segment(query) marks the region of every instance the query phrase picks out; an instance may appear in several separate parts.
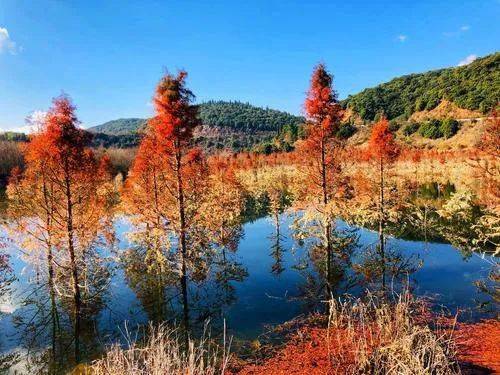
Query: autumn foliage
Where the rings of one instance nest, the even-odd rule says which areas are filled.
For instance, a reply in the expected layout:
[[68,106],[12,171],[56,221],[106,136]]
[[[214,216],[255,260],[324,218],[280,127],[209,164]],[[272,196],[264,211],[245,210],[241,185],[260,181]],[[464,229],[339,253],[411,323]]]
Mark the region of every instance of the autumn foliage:
[[24,149],[25,171],[15,170],[12,174],[8,188],[9,203],[9,213],[19,229],[24,231],[36,242],[33,251],[43,250],[41,256],[46,257],[48,284],[51,296],[53,313],[57,311],[54,288],[57,286],[63,300],[69,300],[71,305],[75,344],[75,355],[77,362],[80,354],[79,342],[82,314],[92,303],[92,294],[97,292],[90,289],[97,271],[93,266],[93,246],[99,238],[100,234],[107,231],[106,216],[112,202],[112,188],[109,183],[109,161],[105,156],[99,161],[87,146],[89,139],[88,134],[77,127],[78,123],[74,107],[68,97],[62,96],[55,99],[37,133],[33,135]]
[[367,156],[376,159],[385,164],[391,162],[398,156],[399,148],[395,142],[394,135],[389,129],[389,121],[383,116],[382,119],[375,123],[372,127],[370,136],[367,147]]
[[[134,215],[138,222],[147,225],[145,235],[151,237],[152,233],[156,237],[151,244],[156,254],[164,254],[169,248],[169,234],[173,234],[177,237],[180,280],[182,292],[183,320],[186,331],[185,341],[187,345],[189,326],[188,288],[188,268],[197,260],[196,241],[201,238],[196,235],[200,219],[199,210],[206,181],[206,163],[200,150],[192,147],[193,130],[199,125],[196,106],[191,105],[195,95],[186,87],[186,72],[180,71],[176,76],[166,73],[157,86],[153,100],[156,112],[155,116],[149,121],[145,137],[142,141],[125,187],[124,196],[124,208],[127,213]],[[159,247],[164,248],[160,252]]]
[[[299,212],[291,226],[298,243],[307,248],[307,269],[315,273],[310,293],[325,312],[324,300],[331,300],[330,317],[321,316],[324,326],[303,325],[272,358],[240,368],[242,374],[308,374],[383,373],[391,366],[413,365],[446,373],[456,369],[455,353],[438,331],[410,316],[416,311],[426,318],[428,311],[417,311],[412,301],[390,302],[386,278],[397,282],[395,273],[411,270],[385,246],[391,224],[404,225],[398,221],[404,211],[409,218],[404,229],[427,228],[431,221],[466,220],[478,235],[473,245],[484,244],[498,248],[498,116],[494,114],[478,149],[464,156],[460,152],[416,149],[398,144],[387,119],[383,116],[366,131],[367,141],[363,146],[349,144],[338,135],[345,114],[334,89],[333,77],[322,63],[313,70],[304,106],[306,120],[304,136],[295,143],[295,151],[267,155],[251,153],[205,155],[195,144],[194,135],[201,124],[194,95],[187,86],[187,72],[165,73],[158,83],[153,96],[155,114],[148,122],[128,175],[113,185],[109,155],[89,149],[89,133],[80,129],[75,107],[67,96],[56,97],[39,129],[21,149],[26,167],[12,170],[7,191],[9,202],[8,212],[13,230],[27,235],[25,257],[36,260],[37,269],[50,297],[50,316],[46,320],[52,327],[52,357],[56,354],[56,330],[62,329],[58,317],[66,312],[71,328],[75,362],[81,359],[83,321],[95,312],[109,275],[96,248],[106,240],[112,244],[114,212],[125,214],[132,225],[130,239],[133,244],[126,254],[138,249],[125,272],[129,284],[144,305],[150,302],[155,311],[145,310],[156,324],[166,320],[167,288],[175,289],[172,312],[181,307],[182,340],[170,338],[171,331],[159,327],[160,341],[151,340],[148,345],[162,345],[167,342],[174,346],[160,354],[175,362],[183,349],[195,356],[193,349],[195,298],[190,292],[202,281],[214,282],[216,292],[230,292],[247,276],[246,269],[229,258],[237,251],[245,220],[271,214],[276,228],[271,255],[277,259],[271,270],[276,274],[283,273],[280,224],[283,213],[290,209]],[[448,164],[461,164],[464,158],[477,162],[470,167],[479,174],[488,199],[478,199],[482,206],[472,207],[473,194],[454,195],[445,203],[419,200],[419,188],[439,175],[447,182]],[[494,335],[498,333],[498,322],[484,322],[476,326],[462,325],[459,332],[470,339],[459,341],[458,359],[491,366],[499,358],[490,348],[497,348]],[[382,283],[376,305],[364,305],[360,300],[350,305],[333,300],[342,285],[361,285],[368,280]],[[378,229],[378,241],[358,252],[356,235],[342,237],[336,222],[340,217],[350,224]],[[439,235],[470,250],[470,232],[450,234],[446,227]],[[141,367],[149,356],[138,347],[130,351]],[[112,354],[126,362],[126,353],[114,346]],[[0,273],[5,273],[7,258],[0,254]],[[368,258],[367,267],[353,255]],[[213,369],[221,365],[214,355]],[[429,357],[439,360],[430,364],[424,360]],[[475,333],[478,326],[485,336]]]

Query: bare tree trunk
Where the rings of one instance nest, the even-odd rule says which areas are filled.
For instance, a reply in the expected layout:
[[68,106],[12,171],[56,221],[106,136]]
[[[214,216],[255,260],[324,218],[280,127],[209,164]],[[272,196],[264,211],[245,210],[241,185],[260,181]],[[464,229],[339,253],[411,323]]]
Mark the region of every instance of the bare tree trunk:
[[50,244],[49,245],[47,255],[48,279],[50,299],[51,301],[51,309],[52,331],[52,359],[55,360],[56,347],[56,341],[57,319],[56,321],[57,310],[55,294],[54,275],[53,259],[52,248]]
[[[331,261],[332,253],[331,236],[331,227],[330,218],[326,217],[327,223],[325,226],[325,231],[326,251],[327,255],[326,284],[328,297],[330,297],[332,292],[331,287]],[[328,203],[326,168],[326,163],[325,146],[323,140],[321,143],[321,179],[323,200],[325,210]]]
[[44,180],[43,187],[43,194],[45,206],[46,218],[47,241],[46,239],[47,252],[48,285],[51,304],[52,337],[52,360],[55,365],[56,362],[56,342],[57,328],[59,324],[58,319],[55,290],[55,278],[52,242],[52,231],[51,226],[52,222],[53,208],[50,202],[46,184]]
[[74,311],[74,325],[75,347],[75,360],[78,364],[80,360],[80,334],[81,312],[81,293],[79,285],[78,270],[76,261],[74,241],[73,214],[73,206],[72,195],[70,185],[69,177],[66,177],[67,220],[66,222],[67,228],[67,242],[70,259],[71,274],[73,287]]
[[187,269],[186,260],[187,256],[186,235],[186,228],[185,209],[184,194],[182,182],[181,167],[181,156],[179,150],[176,155],[178,200],[179,225],[180,229],[179,238],[179,243],[182,260],[181,279],[181,285],[183,301],[183,315],[185,334],[184,338],[186,349],[188,348],[189,338],[189,313],[188,300],[187,277]]
[[385,232],[384,234],[385,226],[385,219],[384,204],[385,206],[384,197],[384,170],[383,161],[384,160],[380,159],[380,173],[379,196],[379,250],[381,258],[382,266],[382,288],[384,292],[386,289],[386,269],[385,246]]

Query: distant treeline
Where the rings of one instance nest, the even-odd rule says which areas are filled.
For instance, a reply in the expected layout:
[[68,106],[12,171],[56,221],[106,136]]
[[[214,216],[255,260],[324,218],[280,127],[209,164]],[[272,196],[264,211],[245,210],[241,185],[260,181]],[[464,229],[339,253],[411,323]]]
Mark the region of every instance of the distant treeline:
[[140,136],[138,133],[126,134],[113,135],[102,133],[92,133],[91,146],[96,148],[101,147],[108,148],[112,147],[121,148],[130,148],[138,146],[140,140]]
[[[274,137],[282,133],[286,127],[296,127],[304,122],[304,117],[295,116],[285,112],[267,108],[256,107],[248,103],[221,101],[209,101],[198,105],[200,121],[204,126],[204,131],[199,135],[195,137],[196,144],[210,152],[222,149],[227,149],[237,151],[250,150],[265,142],[269,142]],[[126,148],[136,146],[140,138],[140,133],[147,123],[147,119],[135,118],[113,120],[92,128],[88,130],[94,133],[93,146],[114,147]]]
[[8,178],[11,172],[14,167],[18,167],[22,168],[24,164],[23,156],[19,147],[19,143],[11,140],[9,141],[1,137],[4,134],[0,134],[0,199],[1,200],[4,189],[7,183]]
[[24,133],[14,132],[8,131],[6,132],[1,132],[0,135],[0,141],[25,142],[28,141],[28,136]]
[[401,117],[408,118],[412,113],[424,110],[430,110],[436,107],[442,99],[449,100],[461,108],[488,113],[500,100],[500,52],[477,60],[466,66],[437,70],[419,74],[412,74],[396,78],[386,83],[364,90],[358,94],[349,97],[343,101],[343,105],[350,108],[364,120],[374,120],[377,115],[382,112],[390,119]]
[[113,136],[135,134],[139,132],[147,124],[147,119],[139,118],[121,118],[123,119],[112,120],[97,126],[92,127],[88,130],[94,133],[100,133],[108,135],[115,135]]
[[286,112],[276,110],[267,108],[262,108],[251,105],[249,103],[218,101],[210,101],[199,105],[199,117],[204,125],[221,128],[228,128],[234,131],[250,133],[263,132],[279,132],[282,127],[286,125],[297,125],[304,122],[304,118],[292,115]]
[[[253,134],[260,132],[268,132],[279,131],[284,125],[297,125],[304,122],[304,118],[292,115],[286,112],[254,106],[248,103],[220,101],[209,101],[198,105],[199,113],[199,117],[203,125],[231,131]],[[88,129],[92,132],[113,135],[121,135],[135,133],[139,132],[146,124],[147,120],[139,118],[128,118],[124,119],[117,119]]]

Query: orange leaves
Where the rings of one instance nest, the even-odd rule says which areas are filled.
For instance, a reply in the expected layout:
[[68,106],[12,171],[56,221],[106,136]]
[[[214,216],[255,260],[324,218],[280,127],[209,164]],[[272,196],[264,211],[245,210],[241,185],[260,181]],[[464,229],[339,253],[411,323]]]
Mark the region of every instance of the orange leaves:
[[187,73],[182,71],[175,76],[167,74],[161,79],[156,89],[153,101],[155,106],[156,114],[149,122],[145,137],[142,140],[125,186],[123,197],[125,211],[134,215],[139,215],[141,220],[151,226],[165,231],[168,222],[170,230],[179,231],[180,220],[179,203],[181,199],[185,218],[189,223],[194,217],[200,194],[204,187],[203,181],[206,176],[206,166],[202,151],[191,147],[193,130],[199,123],[195,106],[190,103],[195,98],[190,90],[185,86]]
[[304,105],[308,120],[315,126],[307,128],[310,136],[312,132],[320,131],[325,136],[333,136],[338,128],[341,119],[343,115],[343,111],[338,102],[336,93],[333,89],[332,85],[333,81],[333,77],[327,72],[324,64],[320,64],[314,68],[309,90]]
[[389,129],[389,124],[387,119],[384,117],[373,125],[367,148],[367,157],[382,160],[387,163],[395,159],[399,153],[399,149],[394,139],[394,136]]
[[191,141],[193,129],[200,124],[197,114],[197,108],[190,104],[194,98],[193,93],[185,87],[185,82],[187,75],[186,71],[181,71],[175,76],[167,74],[162,78],[157,86],[153,100],[156,112],[156,116],[149,122],[150,130],[158,139],[160,145],[169,147],[171,141],[182,142],[187,142]]
[[47,220],[47,215],[57,215],[60,225],[51,225],[52,236],[62,235],[66,228],[62,223],[68,218],[67,205],[61,204],[70,196],[69,204],[75,206],[72,211],[73,218],[76,222],[75,230],[88,240],[91,236],[90,232],[94,233],[96,229],[91,227],[98,222],[107,198],[102,196],[106,190],[100,190],[101,186],[110,180],[109,165],[109,160],[106,156],[98,162],[92,151],[86,147],[89,140],[89,135],[77,127],[78,121],[75,112],[75,108],[68,96],[62,96],[53,100],[53,105],[49,110],[41,127],[31,138],[30,142],[26,144],[23,151],[26,163],[25,172],[14,171],[11,178],[10,196],[12,210],[18,205],[24,206],[23,212],[32,211],[31,216]]
[[460,325],[458,330],[455,334],[458,346],[458,356],[460,360],[472,363],[472,364],[485,367],[492,370],[496,373],[500,372],[500,323],[496,320],[489,320],[474,324],[464,324]]
[[326,70],[325,65],[319,64],[313,71],[309,90],[304,105],[308,121],[306,130],[307,138],[301,142],[297,142],[297,151],[301,157],[306,176],[302,197],[309,202],[320,202],[325,205],[339,193],[342,186],[346,181],[343,175],[344,142],[336,137],[336,133],[343,115],[343,111],[337,100],[336,94],[332,86],[333,78]]

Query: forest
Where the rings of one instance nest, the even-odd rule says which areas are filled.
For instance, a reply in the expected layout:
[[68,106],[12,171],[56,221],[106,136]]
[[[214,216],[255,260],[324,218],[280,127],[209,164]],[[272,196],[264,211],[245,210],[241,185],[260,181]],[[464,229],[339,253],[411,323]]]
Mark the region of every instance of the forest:
[[[209,101],[197,105],[198,110],[197,114],[201,122],[201,126],[197,130],[194,139],[198,146],[209,152],[219,151],[225,149],[236,151],[250,150],[255,147],[262,148],[261,144],[267,142],[288,127],[297,127],[303,123],[305,119],[281,111],[253,106],[247,103],[219,101]],[[146,119],[130,118],[114,120],[88,129],[94,135],[92,143],[93,147],[110,147],[125,148],[136,147],[139,143],[141,134],[147,123]]]
[[483,114],[490,112],[498,103],[500,96],[500,88],[498,84],[500,80],[500,53],[497,53],[478,59],[470,64],[461,67],[449,68],[418,74],[413,74],[396,78],[386,83],[365,90],[342,101],[343,106],[351,109],[364,120],[374,120],[378,113],[382,112],[390,119],[401,117],[407,119],[415,112],[434,109],[444,99],[453,102],[461,108],[477,111]]
[[[0,140],[0,171],[6,187],[1,208],[0,257],[0,329],[8,333],[0,342],[0,370],[17,369],[31,373],[64,374],[447,374],[500,372],[498,333],[500,214],[500,120],[497,114],[498,81],[486,87],[476,84],[475,73],[488,68],[497,77],[499,53],[463,67],[404,77],[340,102],[331,74],[323,63],[314,67],[304,102],[305,118],[236,102],[208,102],[197,106],[184,70],[161,76],[153,94],[154,117],[147,119],[113,123],[113,134],[100,134],[97,138],[80,128],[75,104],[68,95],[56,96],[36,132],[25,139]],[[485,112],[484,131],[472,148],[456,150],[419,148],[399,140],[396,131],[432,138],[453,138],[461,125],[453,119],[423,121],[409,130],[390,120],[423,109],[431,109],[443,95],[442,81],[455,81],[464,91],[448,87],[445,96],[463,107]],[[255,134],[266,134],[269,138],[226,148],[200,141],[200,131],[208,125]],[[359,130],[344,119],[348,107],[371,121],[366,142],[359,145],[348,141]],[[113,137],[120,137],[139,124],[143,126],[134,151],[110,147]],[[395,98],[396,89],[404,94]]]

